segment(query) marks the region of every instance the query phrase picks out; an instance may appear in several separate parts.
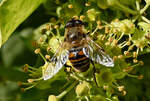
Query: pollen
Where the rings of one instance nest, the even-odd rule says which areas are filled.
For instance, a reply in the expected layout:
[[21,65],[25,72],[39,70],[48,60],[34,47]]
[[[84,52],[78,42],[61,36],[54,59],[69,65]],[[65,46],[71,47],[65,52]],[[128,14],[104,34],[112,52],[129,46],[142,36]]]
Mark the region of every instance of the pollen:
[[51,48],[49,45],[47,48],[47,52],[48,52],[52,49]]
[[73,7],[72,3],[71,5],[70,3],[68,6],[69,9],[72,9]]
[[34,53],[37,54],[41,51],[40,50],[39,48],[35,50]]
[[142,75],[138,76],[138,79],[143,79],[144,77],[145,76]]
[[41,36],[39,40],[41,41],[39,42],[43,42],[43,38]]
[[46,29],[49,30],[50,30],[51,26],[48,24],[46,24]]
[[29,65],[27,64],[25,64],[22,69],[23,69],[24,72],[27,72],[29,67]]
[[109,33],[109,28],[107,27],[105,27],[105,33]]
[[118,91],[122,92],[124,90],[124,86],[119,86],[118,89]]
[[123,69],[123,72],[128,72],[133,70],[133,67],[129,67],[131,66],[128,67]]
[[128,93],[125,91],[126,90],[122,91],[122,95],[124,95],[124,96]]
[[119,19],[115,19],[115,22],[119,22]]
[[33,79],[28,79],[28,81],[27,79],[28,83],[32,83],[33,81]]
[[80,20],[82,20],[86,17],[83,15],[82,15],[80,16]]
[[130,54],[130,52],[128,51],[124,51],[124,55],[127,56],[131,55]]
[[137,52],[133,52],[133,57],[137,57]]
[[20,80],[18,83],[18,86],[22,86],[22,82]]
[[137,59],[133,59],[133,63],[137,63],[139,61]]
[[85,3],[85,6],[91,6],[91,4],[92,3],[89,2]]
[[116,56],[114,56],[113,59],[113,61],[116,61],[118,57]]
[[125,44],[128,46],[132,45],[131,44],[131,42],[129,41]]
[[50,60],[50,55],[45,55],[45,58],[48,60]]
[[143,61],[139,61],[140,65],[143,66],[144,64],[144,62]]
[[108,88],[107,84],[106,86],[105,84],[103,87],[104,90],[107,90]]
[[118,57],[119,59],[123,59],[123,55],[119,55]]
[[54,28],[57,29],[59,28],[59,25],[55,25]]

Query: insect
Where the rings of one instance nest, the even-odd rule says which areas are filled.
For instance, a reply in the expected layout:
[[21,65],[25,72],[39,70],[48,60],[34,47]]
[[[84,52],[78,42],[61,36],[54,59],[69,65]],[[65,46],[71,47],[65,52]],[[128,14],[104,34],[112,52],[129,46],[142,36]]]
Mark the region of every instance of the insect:
[[98,63],[109,67],[113,67],[114,66],[114,62],[113,61],[110,57],[110,56],[106,54],[102,48],[91,39],[90,38],[88,35],[83,32],[84,25],[82,21],[81,20],[77,20],[73,19],[69,21],[68,21],[65,27],[65,33],[64,40],[60,45],[56,52],[52,58],[50,63],[46,69],[44,69],[43,74],[43,79],[46,80],[52,78],[66,63],[69,60],[73,67],[75,71],[82,72],[88,71],[90,63],[91,62],[93,61]]

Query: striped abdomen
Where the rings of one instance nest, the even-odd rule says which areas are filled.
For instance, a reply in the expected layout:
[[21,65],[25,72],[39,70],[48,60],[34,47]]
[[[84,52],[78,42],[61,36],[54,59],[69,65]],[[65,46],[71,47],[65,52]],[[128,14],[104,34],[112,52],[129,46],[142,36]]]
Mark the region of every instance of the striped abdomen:
[[69,60],[72,64],[72,65],[75,69],[76,70],[80,72],[84,72],[84,71],[88,70],[90,63],[89,57],[88,59],[84,54],[82,50],[82,48],[78,49],[74,49],[70,50],[69,59]]

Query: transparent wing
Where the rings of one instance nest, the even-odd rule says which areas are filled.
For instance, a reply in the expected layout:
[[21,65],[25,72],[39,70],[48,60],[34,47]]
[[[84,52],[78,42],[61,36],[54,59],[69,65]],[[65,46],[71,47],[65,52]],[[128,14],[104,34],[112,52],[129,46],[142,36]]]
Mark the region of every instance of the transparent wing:
[[98,63],[109,67],[113,67],[114,66],[114,62],[113,61],[111,57],[110,59],[110,56],[106,54],[102,48],[92,40],[88,37],[87,38],[87,46],[84,48],[83,49],[84,54],[93,61],[97,62]]
[[69,53],[69,51],[68,50],[63,48],[59,48],[56,52],[54,56],[52,57],[51,61],[43,70],[43,79],[46,80],[51,78],[61,69],[68,59]]

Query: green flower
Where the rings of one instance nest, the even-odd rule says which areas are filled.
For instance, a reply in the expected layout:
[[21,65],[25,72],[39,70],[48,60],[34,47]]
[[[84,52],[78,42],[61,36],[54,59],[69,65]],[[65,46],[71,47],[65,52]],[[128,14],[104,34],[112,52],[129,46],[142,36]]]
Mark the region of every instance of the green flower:
[[112,72],[108,69],[105,68],[104,70],[103,68],[99,74],[96,73],[96,80],[98,84],[98,86],[103,86],[105,84],[113,83],[111,82],[114,80]]

